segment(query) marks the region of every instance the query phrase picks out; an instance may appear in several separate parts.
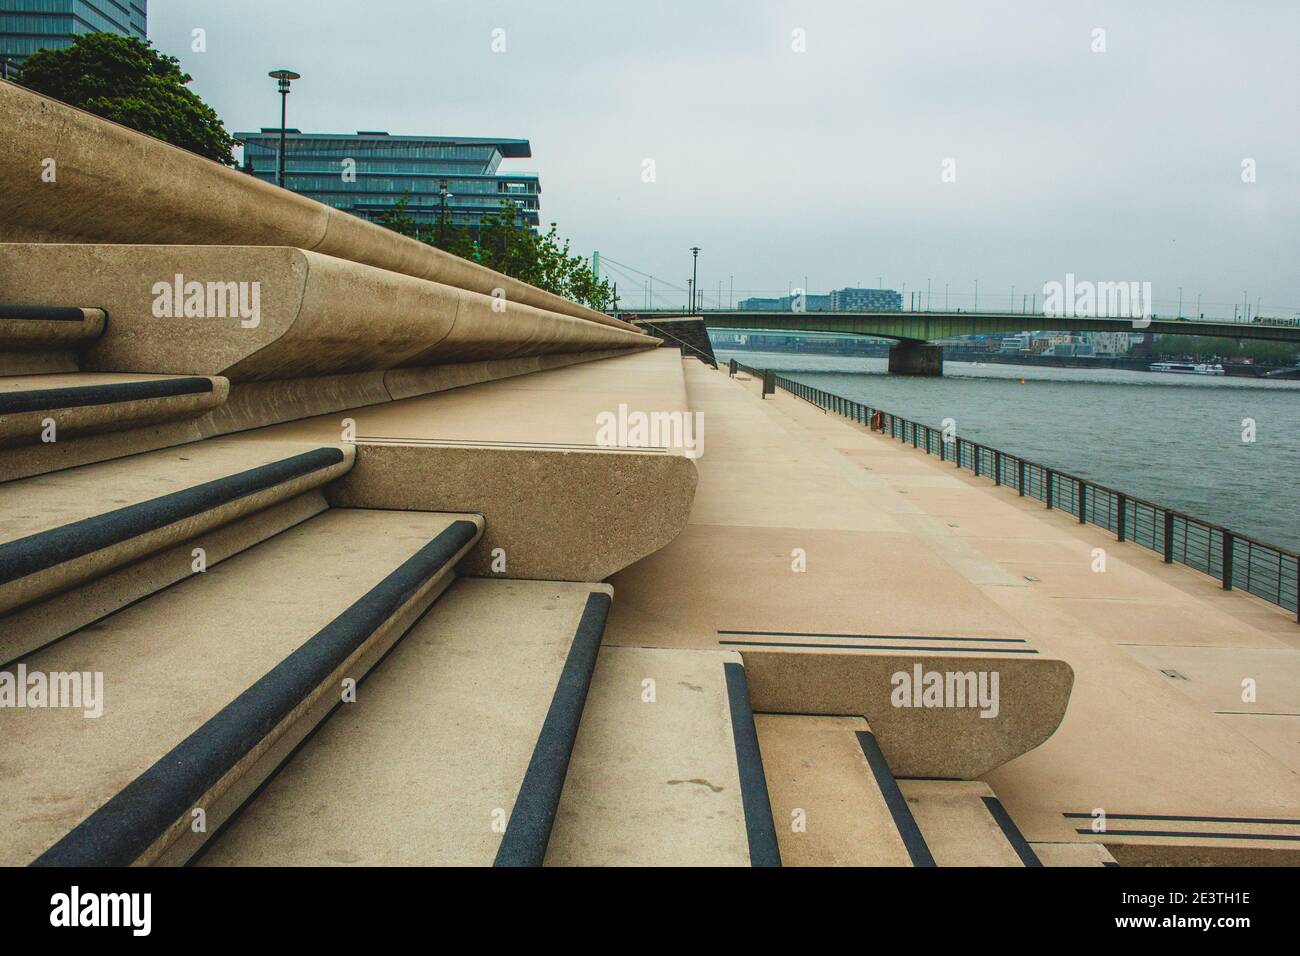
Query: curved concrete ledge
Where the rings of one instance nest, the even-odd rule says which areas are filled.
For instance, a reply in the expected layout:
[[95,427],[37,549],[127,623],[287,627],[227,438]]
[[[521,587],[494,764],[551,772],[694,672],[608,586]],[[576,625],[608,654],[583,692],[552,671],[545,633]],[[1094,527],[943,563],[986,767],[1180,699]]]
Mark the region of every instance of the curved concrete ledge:
[[78,347],[97,338],[105,328],[106,314],[102,309],[85,309],[48,306],[0,305],[0,349],[53,349]]
[[[223,375],[236,382],[332,375],[435,364],[598,350],[647,348],[658,344],[650,336],[338,258],[288,247],[49,244],[0,244],[0,286],[29,301],[54,304],[76,293],[105,307],[114,319],[83,361],[84,369]],[[198,311],[220,317],[174,317],[186,303],[174,293],[177,285],[202,284]],[[246,315],[234,314],[239,295]]]
[[[0,666],[16,661],[49,644],[194,575],[194,548],[202,548],[209,569],[329,509],[322,492],[313,488],[211,530],[205,530],[166,549],[138,559],[7,614],[0,615]],[[274,491],[260,493],[268,499],[276,497]],[[306,485],[311,479],[298,479]]]
[[[1040,745],[1054,733],[1064,717],[1073,683],[1073,670],[1065,661],[1039,656],[1000,656],[978,652],[966,655],[841,652],[813,648],[777,650],[738,648],[744,660],[754,709],[761,712],[861,716],[867,720],[895,776],[974,779]],[[914,675],[914,667],[941,674],[998,673],[997,715],[983,718],[979,706],[893,706],[894,674]]]
[[[25,445],[9,454],[0,447],[0,483],[83,465],[340,411],[383,405],[394,401],[519,376],[533,372],[589,363],[627,354],[626,350],[550,354],[518,358],[266,382],[247,382],[231,389],[226,401],[198,417],[169,424],[123,428],[121,424],[109,433],[73,435],[66,441]],[[338,427],[315,440],[333,441],[342,436]]]
[[[686,526],[698,476],[694,461],[678,455],[504,447],[469,447],[429,444],[358,445],[354,471],[328,489],[330,503],[339,507],[423,511],[477,511],[487,519],[482,544],[462,565],[461,572],[472,576],[597,582],[667,545]],[[504,551],[505,571],[494,568],[494,550]]]
[[[117,500],[138,498],[133,504],[61,522],[0,544],[0,614],[102,575],[121,566],[319,486],[345,473],[354,459],[353,448],[333,446],[308,450],[262,449],[254,445],[195,448],[192,458],[215,460],[208,470],[220,476],[166,494],[142,497],[149,489],[172,484],[157,471],[175,465],[174,455],[164,455],[151,462],[132,461],[134,472],[117,465],[0,488],[0,501],[40,503],[56,495],[73,496],[69,504],[84,512],[86,503],[110,494]],[[111,486],[100,485],[100,477],[113,481]],[[233,463],[242,459],[245,464],[241,470]],[[0,660],[10,659],[0,647]]]
[[129,378],[122,376],[76,373],[64,375],[19,376],[0,379],[0,447],[47,442],[45,423],[50,419],[56,424],[55,439],[135,428],[195,418],[224,403],[230,386],[226,378],[205,376]]
[[[16,242],[86,242],[265,245],[299,247],[486,295],[500,288],[511,301],[641,334],[634,326],[350,215],[10,83],[0,83],[0,178],[9,185],[0,195],[0,240]],[[48,157],[57,160],[57,183],[45,183],[34,173]]]

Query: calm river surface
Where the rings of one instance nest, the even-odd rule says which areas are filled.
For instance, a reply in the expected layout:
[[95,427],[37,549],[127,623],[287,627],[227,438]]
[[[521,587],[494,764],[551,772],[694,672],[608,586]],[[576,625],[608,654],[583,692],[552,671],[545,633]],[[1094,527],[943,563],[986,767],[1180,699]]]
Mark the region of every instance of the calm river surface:
[[[720,364],[732,357],[752,367],[788,370],[791,377],[822,389],[939,428],[944,418],[955,419],[958,435],[1036,461],[1292,550],[1300,550],[1300,382],[1272,382],[1231,377],[1203,377],[1100,369],[1088,370],[946,362],[942,379],[887,375],[885,359],[717,350]],[[1243,442],[1243,419],[1255,422],[1255,442]]]

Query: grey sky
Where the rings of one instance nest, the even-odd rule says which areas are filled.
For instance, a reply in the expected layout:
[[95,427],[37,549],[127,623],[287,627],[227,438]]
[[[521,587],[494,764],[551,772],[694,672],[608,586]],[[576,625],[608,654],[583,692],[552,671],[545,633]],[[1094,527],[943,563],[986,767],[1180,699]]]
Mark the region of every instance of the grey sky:
[[[303,74],[290,99],[290,125],[315,133],[383,129],[393,132],[528,137],[535,156],[512,166],[541,173],[543,221],[555,220],[584,255],[593,250],[682,286],[690,272],[688,246],[700,244],[701,287],[712,298],[734,273],[737,296],[808,283],[813,291],[858,284],[918,289],[932,278],[934,306],[950,281],[954,306],[968,307],[976,279],[982,308],[1003,305],[1051,279],[1150,280],[1158,306],[1174,307],[1181,286],[1188,315],[1202,292],[1207,313],[1261,297],[1265,311],[1300,312],[1300,4],[1286,0],[1107,2],[906,2],[615,2],[438,2],[418,0],[152,0],[149,36],[195,77],[194,87],[234,130],[277,125],[279,100],[265,71],[283,65]],[[641,304],[642,290],[619,278],[622,302]],[[207,29],[207,53],[191,52],[193,28]],[[956,183],[941,183],[941,163],[956,160]],[[492,30],[505,29],[506,53],[492,53]],[[1241,182],[1246,157],[1257,163],[1257,182]],[[1105,29],[1106,53],[1091,52],[1097,27]],[[793,30],[806,31],[806,53],[792,50]],[[657,182],[641,181],[646,158],[654,159]]]

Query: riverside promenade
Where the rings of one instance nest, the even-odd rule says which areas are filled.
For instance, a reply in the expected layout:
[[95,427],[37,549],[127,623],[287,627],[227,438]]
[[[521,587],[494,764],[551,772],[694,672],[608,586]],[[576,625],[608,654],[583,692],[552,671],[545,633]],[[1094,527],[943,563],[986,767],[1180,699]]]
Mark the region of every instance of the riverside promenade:
[[[1291,614],[1183,566],[1163,564],[1159,555],[1031,500],[783,392],[762,399],[759,380],[684,362],[689,405],[704,414],[706,443],[695,501],[686,530],[670,545],[610,579],[619,597],[610,616],[606,644],[741,650],[749,666],[759,643],[836,644],[832,635],[899,635],[1022,640],[1070,663],[1075,681],[1063,722],[1044,744],[982,775],[1034,847],[1100,841],[1123,863],[1296,863],[1300,784],[1300,631]],[[856,808],[840,802],[841,826],[850,833]],[[778,830],[787,859],[799,839]],[[1094,572],[1094,549],[1105,549],[1105,572]],[[1256,700],[1243,703],[1243,681],[1255,682]],[[1104,834],[1092,832],[1099,811],[1106,815]],[[780,822],[791,811],[773,803],[773,818]],[[801,549],[807,570],[791,569]]]

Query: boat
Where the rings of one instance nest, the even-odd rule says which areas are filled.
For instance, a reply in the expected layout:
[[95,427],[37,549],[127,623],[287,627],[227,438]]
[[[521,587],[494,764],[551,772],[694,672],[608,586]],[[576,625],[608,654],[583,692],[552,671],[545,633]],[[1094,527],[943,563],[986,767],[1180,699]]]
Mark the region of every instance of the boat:
[[1161,362],[1151,364],[1148,369],[1153,372],[1221,376],[1226,374],[1222,364],[1211,365],[1204,363],[1177,363]]

